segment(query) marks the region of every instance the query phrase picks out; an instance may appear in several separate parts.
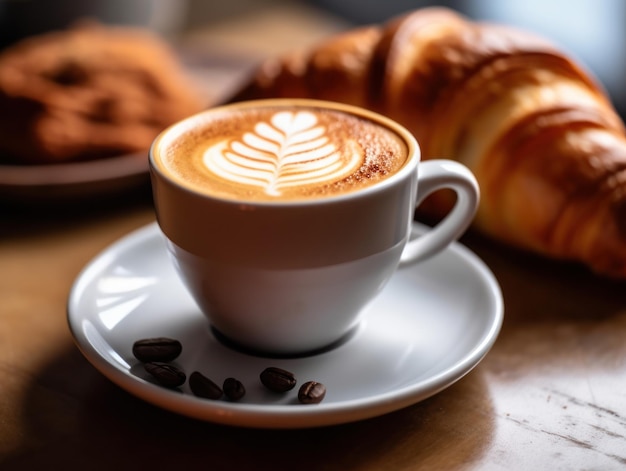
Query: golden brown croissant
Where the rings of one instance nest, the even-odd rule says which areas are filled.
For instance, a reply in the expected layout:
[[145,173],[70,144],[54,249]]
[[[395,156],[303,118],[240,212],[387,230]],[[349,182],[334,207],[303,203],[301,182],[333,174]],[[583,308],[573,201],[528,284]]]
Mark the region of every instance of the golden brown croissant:
[[[481,186],[482,201],[474,224],[478,229],[508,243],[553,257],[581,261],[598,273],[626,279],[626,138],[624,125],[601,88],[590,75],[554,46],[530,33],[505,26],[472,22],[443,7],[419,10],[383,25],[364,27],[338,35],[308,51],[299,52],[261,64],[254,78],[232,100],[272,97],[307,97],[345,102],[374,110],[397,120],[414,133],[420,143],[423,158],[443,157],[458,160],[473,170]],[[448,194],[429,203],[441,214],[449,206]]]

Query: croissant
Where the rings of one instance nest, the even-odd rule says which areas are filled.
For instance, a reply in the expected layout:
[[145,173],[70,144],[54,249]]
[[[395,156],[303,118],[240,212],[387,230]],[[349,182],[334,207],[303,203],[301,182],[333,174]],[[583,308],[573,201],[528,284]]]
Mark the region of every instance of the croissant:
[[[558,48],[531,33],[503,25],[474,22],[444,7],[420,9],[380,25],[366,26],[342,33],[311,49],[267,60],[229,101],[274,97],[307,97],[343,102],[377,111],[401,123],[417,137],[424,159],[443,157],[461,161],[473,171],[481,187],[482,199],[473,226],[494,239],[553,258],[581,262],[597,273],[619,279],[626,279],[626,137],[624,125],[602,88],[591,75]],[[440,215],[449,209],[451,196],[443,193],[428,200],[428,211]]]

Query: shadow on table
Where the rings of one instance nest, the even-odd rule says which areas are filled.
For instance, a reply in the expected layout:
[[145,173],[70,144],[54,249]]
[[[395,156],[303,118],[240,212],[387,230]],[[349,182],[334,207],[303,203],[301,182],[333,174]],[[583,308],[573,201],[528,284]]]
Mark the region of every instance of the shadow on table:
[[216,425],[186,418],[157,408],[130,395],[99,374],[73,347],[45,367],[33,381],[23,403],[23,421],[28,427],[21,449],[6,457],[0,463],[4,471],[57,468],[67,470],[180,469],[301,469],[345,470],[350,469],[432,469],[432,464],[446,462],[449,468],[480,460],[481,452],[489,447],[493,424],[490,396],[479,370],[473,372],[443,392],[414,406],[380,417],[346,425],[300,430],[255,430]]
[[47,200],[43,197],[36,200],[0,198],[0,241],[5,239],[35,236],[41,233],[60,232],[67,231],[68,226],[77,223],[81,224],[90,220],[98,220],[135,209],[152,207],[152,197],[150,185],[147,180],[141,184],[122,192],[112,194],[94,195],[87,197],[77,196],[73,198],[65,198],[61,199],[51,198]]
[[626,314],[626,280],[614,280],[592,273],[582,264],[549,259],[533,253],[515,249],[473,232],[469,232],[461,241],[481,258],[495,275],[501,287],[504,300],[505,312],[504,330],[518,324],[550,322],[593,321],[610,318],[621,312]]

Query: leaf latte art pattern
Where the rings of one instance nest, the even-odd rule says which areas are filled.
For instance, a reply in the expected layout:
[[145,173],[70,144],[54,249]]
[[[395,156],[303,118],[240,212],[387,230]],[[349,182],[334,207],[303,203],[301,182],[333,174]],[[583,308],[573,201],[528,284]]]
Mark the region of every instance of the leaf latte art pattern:
[[255,125],[253,131],[244,133],[239,139],[221,141],[206,150],[203,156],[204,163],[209,170],[224,179],[239,184],[259,187],[268,195],[279,196],[284,188],[298,185],[331,183],[346,177],[358,169],[361,164],[361,155],[358,144],[352,140],[340,150],[330,140],[324,126],[319,125],[315,114],[304,111],[293,112],[283,111],[273,115],[269,122],[260,122]]

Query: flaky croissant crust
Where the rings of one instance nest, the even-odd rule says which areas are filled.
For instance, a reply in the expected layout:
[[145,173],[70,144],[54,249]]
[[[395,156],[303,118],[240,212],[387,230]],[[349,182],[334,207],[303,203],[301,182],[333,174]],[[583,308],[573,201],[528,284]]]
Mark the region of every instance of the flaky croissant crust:
[[[507,243],[556,258],[581,261],[600,274],[626,279],[626,137],[623,123],[599,84],[566,54],[538,36],[511,27],[470,21],[449,9],[429,8],[406,14],[383,25],[362,27],[333,37],[314,48],[267,61],[259,67],[253,79],[230,101],[269,97],[309,97],[349,103],[383,113],[407,127],[418,138],[424,159],[443,157],[461,161],[475,173],[481,187],[482,199],[474,227]],[[449,196],[442,194],[428,202],[428,210],[442,215],[450,205]]]

